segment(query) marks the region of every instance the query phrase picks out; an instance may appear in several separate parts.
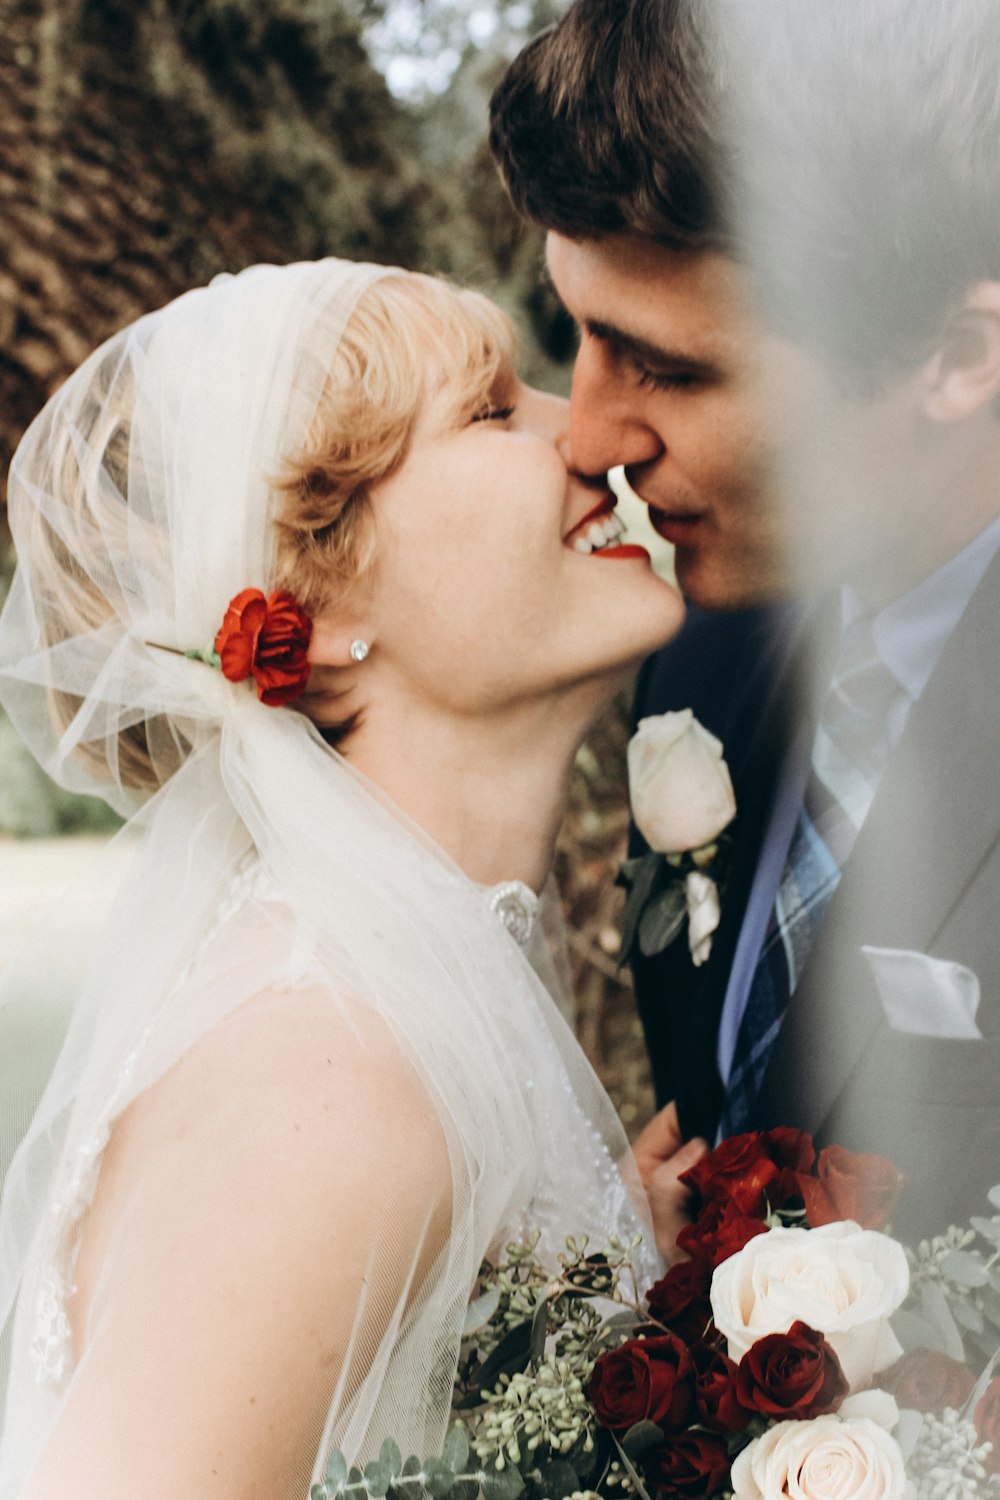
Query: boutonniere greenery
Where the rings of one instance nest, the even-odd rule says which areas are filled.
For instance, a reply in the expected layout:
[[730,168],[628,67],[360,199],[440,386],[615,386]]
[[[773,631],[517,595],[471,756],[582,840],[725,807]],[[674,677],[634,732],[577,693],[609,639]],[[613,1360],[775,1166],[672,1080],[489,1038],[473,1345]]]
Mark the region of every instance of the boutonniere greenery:
[[621,949],[624,963],[637,951],[647,957],[662,951],[680,935],[686,921],[692,961],[698,967],[708,959],[720,915],[720,890],[725,878],[732,841],[728,830],[736,814],[735,797],[721,742],[700,724],[690,709],[642,719],[628,746],[629,793],[634,823],[650,848],[646,854],[624,861],[617,880],[627,890]]

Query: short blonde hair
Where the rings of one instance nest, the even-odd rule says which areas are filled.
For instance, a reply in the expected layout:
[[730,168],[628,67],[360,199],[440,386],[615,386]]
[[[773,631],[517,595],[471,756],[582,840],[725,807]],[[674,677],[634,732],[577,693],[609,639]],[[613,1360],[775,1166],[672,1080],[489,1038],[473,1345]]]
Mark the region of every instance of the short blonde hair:
[[[371,490],[404,462],[418,421],[430,399],[445,398],[435,404],[443,425],[458,425],[508,400],[515,380],[516,337],[508,317],[486,297],[424,275],[392,270],[363,292],[331,357],[329,372],[304,448],[284,455],[269,481],[274,495],[272,514],[276,535],[276,564],[269,587],[289,589],[312,616],[346,596],[370,573],[376,552]],[[39,511],[34,513],[29,538],[33,571],[38,582],[42,633],[47,647],[96,630],[115,617],[113,605],[93,581],[85,563]],[[74,754],[103,782],[110,776],[138,791],[156,790],[185,759],[191,748],[181,725],[161,716],[126,727],[117,737],[115,766],[108,765],[107,751],[81,744]],[[86,405],[75,413],[75,425],[89,443],[90,462],[104,468],[127,503],[132,385],[123,381],[117,353],[112,352],[96,373]],[[99,501],[81,470],[76,448],[67,437],[53,456],[52,488],[79,520],[80,547],[85,551],[89,509]],[[66,692],[52,691],[52,713],[60,731],[72,722],[82,701]],[[333,742],[345,736],[352,722],[324,731]],[[115,524],[126,548],[127,518],[123,509]],[[220,624],[228,601],[219,600]]]
[[418,273],[392,274],[377,281],[363,294],[339,343],[305,450],[290,456],[276,482],[277,586],[288,589],[312,615],[349,594],[370,572],[376,547],[370,492],[403,464],[418,420],[428,400],[438,396],[441,426],[461,426],[477,414],[509,403],[515,379],[516,338],[509,318],[485,296]]

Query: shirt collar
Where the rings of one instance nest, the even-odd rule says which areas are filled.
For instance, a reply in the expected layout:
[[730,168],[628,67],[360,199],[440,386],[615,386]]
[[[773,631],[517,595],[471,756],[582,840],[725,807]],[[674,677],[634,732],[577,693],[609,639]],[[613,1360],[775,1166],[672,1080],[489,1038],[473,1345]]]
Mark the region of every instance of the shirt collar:
[[[920,696],[929,679],[946,642],[959,621],[1000,546],[1000,515],[959,552],[907,593],[886,606],[872,619],[872,636],[880,658],[914,700]],[[842,589],[842,630],[846,628],[867,611],[854,589],[848,585]]]

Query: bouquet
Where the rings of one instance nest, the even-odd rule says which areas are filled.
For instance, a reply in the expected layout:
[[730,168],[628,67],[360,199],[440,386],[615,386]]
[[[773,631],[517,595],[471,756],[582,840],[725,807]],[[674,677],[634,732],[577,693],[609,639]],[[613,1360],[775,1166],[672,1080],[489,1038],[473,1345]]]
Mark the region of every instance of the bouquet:
[[[452,1407],[456,1419],[440,1456],[404,1459],[388,1438],[378,1459],[360,1470],[334,1452],[310,1500],[432,1496],[437,1500],[623,1500],[714,1500],[955,1500],[1000,1494],[1000,1376],[994,1378],[1000,1329],[1000,1216],[976,1218],[908,1251],[885,1229],[903,1181],[887,1160],[830,1147],[818,1153],[804,1132],[781,1129],[729,1138],[686,1174],[696,1215],[678,1236],[679,1259],[652,1288],[639,1289],[628,1246],[614,1240],[598,1254],[571,1237],[554,1273],[537,1256],[538,1237],[508,1246],[504,1262],[484,1265],[459,1360]],[[1000,1210],[1000,1189],[992,1190],[990,1204]]]

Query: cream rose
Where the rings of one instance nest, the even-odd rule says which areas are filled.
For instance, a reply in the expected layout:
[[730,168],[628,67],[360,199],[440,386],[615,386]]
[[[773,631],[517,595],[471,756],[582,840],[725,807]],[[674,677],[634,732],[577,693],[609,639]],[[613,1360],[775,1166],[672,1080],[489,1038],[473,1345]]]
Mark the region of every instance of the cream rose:
[[689,709],[642,719],[627,748],[631,807],[635,823],[652,850],[662,853],[683,853],[710,843],[731,821],[736,811],[732,784],[720,741],[707,731]]
[[733,1500],[852,1500],[905,1500],[914,1493],[906,1479],[902,1452],[893,1437],[879,1424],[865,1417],[844,1420],[834,1414],[807,1421],[788,1421],[777,1423],[738,1455],[732,1469]]
[[715,1270],[710,1294],[715,1323],[727,1341],[729,1356],[738,1362],[756,1340],[768,1334],[786,1332],[799,1318],[826,1337],[838,1356],[852,1391],[869,1385],[873,1375],[895,1361],[903,1353],[887,1321],[908,1294],[909,1271],[903,1247],[889,1237],[846,1220],[811,1230],[777,1227],[755,1238]]

